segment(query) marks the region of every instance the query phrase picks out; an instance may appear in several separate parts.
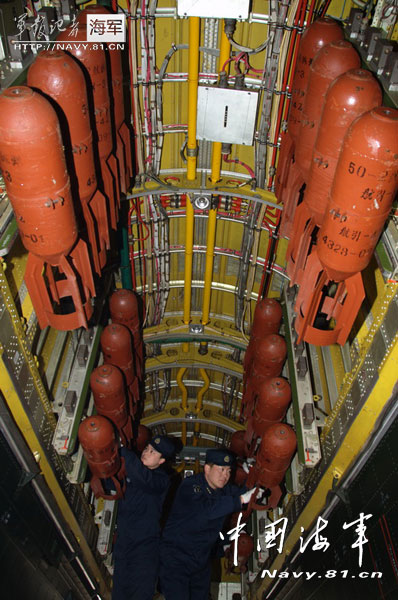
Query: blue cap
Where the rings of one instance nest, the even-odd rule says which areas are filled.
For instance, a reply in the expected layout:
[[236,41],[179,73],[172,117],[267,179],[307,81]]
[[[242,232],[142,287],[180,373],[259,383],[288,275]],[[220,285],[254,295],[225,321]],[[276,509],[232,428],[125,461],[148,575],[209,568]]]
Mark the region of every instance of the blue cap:
[[163,458],[169,458],[173,456],[175,452],[175,446],[172,440],[166,436],[156,436],[148,442],[155,450],[162,454]]
[[220,466],[227,466],[232,467],[234,463],[235,459],[233,454],[229,450],[223,449],[218,448],[216,449],[211,449],[207,450],[205,462],[207,464],[211,463]]

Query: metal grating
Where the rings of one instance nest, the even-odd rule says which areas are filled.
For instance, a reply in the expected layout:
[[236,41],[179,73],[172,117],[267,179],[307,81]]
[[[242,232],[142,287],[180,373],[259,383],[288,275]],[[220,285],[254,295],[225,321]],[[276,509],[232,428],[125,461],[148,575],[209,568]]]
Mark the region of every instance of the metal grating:
[[67,474],[71,469],[71,463],[69,458],[65,460],[57,455],[52,447],[53,427],[46,413],[42,402],[39,396],[33,377],[21,351],[19,341],[14,332],[10,313],[6,310],[1,310],[4,306],[3,299],[0,298],[1,319],[0,324],[0,342],[4,348],[3,361],[16,391],[23,402],[36,434],[47,454],[49,460],[53,466],[62,489],[75,514],[81,528],[85,535],[92,550],[96,553],[96,543],[98,531],[91,514],[90,508],[83,494],[78,486],[71,485],[67,478]]

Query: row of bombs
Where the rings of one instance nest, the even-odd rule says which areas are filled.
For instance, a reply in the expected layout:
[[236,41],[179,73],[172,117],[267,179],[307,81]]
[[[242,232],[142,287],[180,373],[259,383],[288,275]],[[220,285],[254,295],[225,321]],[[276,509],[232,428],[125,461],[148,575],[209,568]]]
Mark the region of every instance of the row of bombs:
[[100,277],[107,261],[107,252],[111,247],[111,231],[117,228],[121,194],[127,191],[132,173],[130,133],[125,121],[121,50],[93,49],[90,43],[77,43],[86,39],[86,19],[88,13],[108,11],[105,7],[93,5],[78,14],[77,37],[71,38],[68,28],[58,36],[58,42],[68,42],[68,53],[57,49],[40,53],[28,70],[27,86],[10,87],[0,94],[0,167],[3,173],[6,190],[14,212],[21,239],[28,253],[25,281],[41,328],[51,326],[59,330],[69,330],[85,326],[93,311],[92,300],[96,294],[94,272]]
[[369,264],[396,194],[398,183],[398,111],[382,106],[382,89],[372,73],[361,68],[361,57],[351,43],[344,39],[344,31],[339,23],[328,17],[315,20],[305,31],[300,43],[292,87],[292,96],[286,132],[282,133],[282,141],[276,176],[276,196],[284,205],[280,233],[290,239],[287,251],[287,270],[291,285],[297,284],[299,288],[295,304],[298,343],[303,340],[316,345],[345,344],[365,295],[361,273]]
[[[235,481],[238,485],[246,485],[249,489],[255,487],[267,490],[266,503],[251,501],[244,513],[234,513],[230,519],[231,530],[239,523],[246,522],[253,510],[264,510],[276,507],[282,494],[280,486],[296,449],[297,441],[293,430],[287,423],[282,423],[291,401],[291,389],[288,381],[281,374],[287,353],[286,341],[279,334],[282,318],[282,309],[280,303],[274,299],[267,298],[259,301],[256,306],[249,343],[244,357],[244,385],[241,415],[247,425],[245,430],[237,431],[231,435],[230,448],[238,457]],[[227,548],[225,553],[227,571],[244,573],[247,569],[247,562],[254,550],[254,539],[245,532],[240,532],[238,539]]]
[[279,334],[282,318],[282,307],[276,299],[266,298],[258,302],[255,310],[250,338],[244,361],[244,386],[242,402],[242,417],[246,424],[246,430],[236,432],[231,436],[230,448],[240,459],[241,464],[249,457],[251,465],[248,473],[239,464],[236,475],[237,484],[245,483],[249,488],[257,486],[268,490],[269,494],[266,504],[249,506],[246,517],[254,507],[260,510],[277,506],[282,493],[280,487],[296,449],[297,441],[293,428],[283,421],[291,401],[291,388],[288,380],[280,376],[288,353],[285,339]]
[[[110,296],[109,303],[111,322],[104,329],[99,339],[104,363],[93,370],[90,377],[90,384],[97,414],[84,419],[79,427],[78,437],[92,475],[90,483],[95,496],[110,499],[118,499],[123,497],[125,486],[124,460],[120,456],[118,451],[120,438],[124,446],[140,450],[144,448],[150,436],[150,431],[138,423],[140,407],[140,392],[144,371],[144,361],[142,331],[137,298],[134,292],[124,289],[119,289]],[[114,496],[103,482],[107,479],[112,480],[115,493]]]
[[[295,451],[297,442],[293,429],[287,424],[282,422],[291,401],[291,389],[288,381],[280,376],[286,358],[287,350],[284,338],[278,334],[282,319],[282,310],[278,300],[267,298],[259,301],[255,310],[249,343],[245,354],[244,365],[244,386],[241,415],[247,425],[245,430],[236,431],[231,437],[230,448],[238,457],[235,482],[240,485],[244,484],[249,488],[257,487],[267,490],[266,504],[253,500],[244,512],[232,514],[229,522],[231,529],[248,520],[252,510],[265,510],[276,506],[282,494],[280,487]],[[254,551],[254,541],[251,535],[243,531],[239,533],[239,537],[227,548],[225,554],[227,572],[246,572],[248,560]]]

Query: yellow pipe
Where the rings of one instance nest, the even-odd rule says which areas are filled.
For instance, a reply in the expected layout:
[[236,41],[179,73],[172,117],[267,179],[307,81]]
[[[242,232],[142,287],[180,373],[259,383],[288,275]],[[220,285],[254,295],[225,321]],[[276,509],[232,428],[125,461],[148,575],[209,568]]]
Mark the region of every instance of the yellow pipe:
[[212,164],[211,167],[211,182],[216,183],[220,180],[221,176],[221,169],[222,147],[222,142],[213,142]]
[[[203,403],[203,399],[204,395],[209,388],[210,382],[207,372],[203,369],[199,369],[199,372],[202,377],[204,381],[204,385],[200,389],[198,393],[196,406],[195,409],[197,415],[202,409]],[[195,434],[199,433],[200,427],[200,423],[196,423],[194,429]],[[193,446],[197,446],[198,437],[195,435],[193,441]]]
[[[221,158],[222,146],[221,142],[214,142],[213,145],[212,163],[211,172],[211,182],[215,183],[219,181],[221,176]],[[230,50],[231,48],[230,43],[223,29],[221,35],[220,53],[218,69],[220,73],[224,64],[230,57]],[[229,63],[225,69],[227,73],[229,70]]]
[[181,439],[182,443],[185,447],[186,443],[187,437],[187,430],[185,421],[180,425],[182,425],[181,430]]
[[186,411],[188,407],[187,400],[187,390],[184,384],[183,385],[182,379],[187,369],[186,367],[179,369],[176,380],[178,385],[180,388],[182,392],[182,408],[185,412]]
[[210,302],[211,296],[211,287],[213,271],[214,248],[215,244],[217,209],[210,209],[208,217],[207,243],[204,282],[203,304],[202,313],[202,324],[205,325],[209,322]]
[[187,389],[184,384],[183,385],[182,379],[185,375],[186,367],[184,367],[178,371],[177,376],[177,384],[180,389],[182,393],[181,406],[183,410],[187,410],[188,406],[187,400],[188,398],[188,394]]
[[186,196],[186,221],[185,228],[186,226],[185,245],[185,270],[184,293],[184,314],[183,319],[185,324],[188,325],[190,321],[191,301],[192,268],[193,254],[194,224],[194,211],[192,203],[188,195]]
[[199,72],[199,50],[200,28],[200,17],[189,17],[189,52],[188,75],[188,130],[187,153],[187,180],[195,180],[196,176],[197,154],[196,131],[197,107],[197,95]]
[[[194,223],[194,210],[190,199],[187,195],[186,202],[186,228],[185,251],[185,272],[184,295],[184,312],[183,319],[185,324],[188,325],[191,317],[191,295],[192,273],[193,249]],[[186,371],[186,368],[180,368],[177,374],[177,383],[182,392],[182,407],[185,413],[188,409],[187,394],[187,390],[183,382],[183,377]],[[185,421],[182,425],[182,441],[185,446],[186,443],[186,425]],[[185,353],[189,352],[189,344],[185,342],[182,346],[182,351]]]
[[206,392],[209,388],[210,382],[210,380],[205,369],[199,369],[199,372],[202,377],[204,381],[204,385],[203,386],[199,391],[197,398],[197,402],[195,410],[196,413],[198,413],[202,410],[203,402],[203,397]]
[[[188,75],[188,129],[187,152],[187,179],[193,181],[196,177],[197,154],[196,131],[197,105],[197,93],[199,73],[199,51],[200,29],[200,17],[191,17],[189,20],[189,52]],[[193,251],[194,221],[194,210],[190,199],[187,195],[186,206],[186,228],[185,251],[185,275],[184,298],[184,314],[183,319],[185,324],[188,325],[190,321],[192,269]],[[186,412],[188,408],[187,395],[187,390],[182,380],[187,369],[182,368],[178,371],[177,378],[177,382],[182,392],[182,408]],[[186,443],[186,423],[182,423],[182,441],[185,446]],[[183,344],[182,352],[189,352],[189,344]]]

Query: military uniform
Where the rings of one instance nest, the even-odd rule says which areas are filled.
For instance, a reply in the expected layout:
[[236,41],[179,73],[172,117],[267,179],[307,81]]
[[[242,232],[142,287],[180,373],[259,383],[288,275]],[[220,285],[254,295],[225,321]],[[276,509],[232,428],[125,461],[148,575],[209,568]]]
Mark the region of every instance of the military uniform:
[[213,489],[208,484],[204,473],[184,479],[177,492],[172,509],[162,536],[160,555],[161,559],[159,576],[161,588],[166,600],[208,600],[211,572],[211,553],[217,542],[226,516],[241,509],[240,495],[243,490],[234,485],[227,485],[221,489]]
[[[166,472],[161,466],[152,470],[146,467],[133,452],[122,448],[122,455],[125,459],[126,469],[126,491],[124,499],[118,502],[117,535],[114,553],[114,570],[112,600],[152,600],[154,593],[158,574],[159,562],[160,519],[163,503],[170,484],[169,477]],[[149,443],[157,449],[154,442]],[[163,439],[160,435],[157,439]]]

